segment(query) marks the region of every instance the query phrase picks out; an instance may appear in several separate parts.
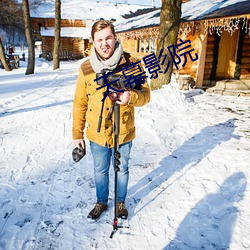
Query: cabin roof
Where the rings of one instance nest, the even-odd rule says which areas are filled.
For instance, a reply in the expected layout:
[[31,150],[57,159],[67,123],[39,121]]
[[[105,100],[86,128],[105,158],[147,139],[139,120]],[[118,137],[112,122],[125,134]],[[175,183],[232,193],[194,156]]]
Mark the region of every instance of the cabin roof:
[[[91,29],[88,27],[61,27],[61,32],[60,36],[63,37],[87,39],[89,39],[91,35]],[[48,28],[44,28],[42,27],[40,31],[42,36],[45,36],[54,37],[54,34],[55,28],[50,27]]]
[[[107,2],[98,2],[91,0],[61,0],[61,19],[80,20],[97,20],[103,18],[108,20],[121,18],[122,15],[129,14],[135,12],[139,9],[146,9],[151,7],[149,6],[138,5],[128,4],[118,4]],[[30,13],[31,17],[38,18],[55,18],[55,4],[52,0],[47,0],[41,5],[36,8],[31,8]]]
[[217,18],[231,16],[246,14],[250,13],[250,1],[248,0],[191,0],[191,1],[183,4],[182,15],[182,20],[185,21],[193,21],[207,19]]
[[[182,22],[197,21],[207,19],[242,15],[246,14],[250,14],[250,0],[192,0],[182,4],[182,13],[181,20]],[[114,24],[117,32],[123,32],[143,28],[155,26],[159,26],[160,22],[160,8],[154,8],[156,9],[151,9],[143,13],[143,11],[137,11],[137,14],[133,12],[130,16],[126,15],[124,19],[117,20]]]

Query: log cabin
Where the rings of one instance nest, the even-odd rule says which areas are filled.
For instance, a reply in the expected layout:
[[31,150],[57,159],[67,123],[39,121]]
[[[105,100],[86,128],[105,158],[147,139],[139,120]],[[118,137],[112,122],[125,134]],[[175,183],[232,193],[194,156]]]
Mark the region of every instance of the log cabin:
[[[89,27],[92,23],[91,19],[87,21],[83,20],[75,20],[61,19],[61,29],[60,52],[60,60],[73,59],[80,59],[87,55],[87,49],[89,45],[90,31]],[[55,18],[41,18],[35,17],[37,18],[32,18],[33,32],[33,36],[35,41],[41,41],[41,57],[45,58],[52,61],[52,55],[54,43],[54,28]]]
[[[180,38],[184,41],[190,40],[193,49],[193,53],[197,53],[199,60],[193,61],[189,59],[184,67],[179,67],[178,70],[174,67],[173,72],[178,75],[188,75],[196,87],[203,88],[213,87],[220,81],[229,81],[233,82],[233,78],[237,80],[236,84],[245,85],[247,90],[250,91],[250,1],[243,0],[215,1],[187,0],[182,3],[182,14],[177,44]],[[141,10],[126,16],[124,20],[117,21],[114,23],[120,41],[122,42],[124,49],[141,59],[145,56],[151,53],[156,53],[159,34],[160,16],[161,8],[153,8],[145,10]]]
[[[61,22],[60,59],[79,59],[90,54],[91,43],[90,34],[92,23],[100,19],[106,19],[112,21],[121,18],[121,16],[140,9],[148,8],[148,6],[128,4],[119,4],[107,2],[101,2],[89,0],[81,1],[83,0],[61,0]],[[52,58],[52,54],[54,41],[55,5],[52,1],[46,1],[45,3],[38,6],[37,8],[31,9],[31,19],[33,34],[34,42],[41,41],[41,57],[51,60]]]

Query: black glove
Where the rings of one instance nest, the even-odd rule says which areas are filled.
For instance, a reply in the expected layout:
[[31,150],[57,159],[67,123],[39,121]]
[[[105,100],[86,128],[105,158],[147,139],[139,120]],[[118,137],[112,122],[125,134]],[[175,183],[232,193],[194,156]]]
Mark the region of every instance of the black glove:
[[86,149],[81,147],[82,146],[74,148],[73,152],[72,150],[72,155],[73,159],[75,162],[79,162],[84,156],[86,153]]

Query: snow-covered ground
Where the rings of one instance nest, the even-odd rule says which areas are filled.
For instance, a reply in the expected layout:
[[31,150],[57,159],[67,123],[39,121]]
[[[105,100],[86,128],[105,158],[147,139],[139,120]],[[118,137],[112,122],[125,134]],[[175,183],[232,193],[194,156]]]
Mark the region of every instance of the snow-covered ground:
[[233,250],[250,249],[250,194],[249,190],[250,176],[250,99],[208,94],[198,90],[179,91],[174,81],[160,90],[152,91],[151,102],[147,105],[136,110],[137,137],[134,141],[130,164],[130,177],[127,200],[129,229],[123,228],[119,229],[113,239],[109,238],[112,228],[114,214],[113,207],[113,172],[111,168],[110,198],[109,209],[98,222],[91,223],[85,218],[95,203],[95,193],[91,153],[87,143],[87,154],[78,164],[72,161],[71,153],[74,146],[71,139],[72,105],[76,79],[81,61],[61,62],[61,69],[53,72],[51,63],[37,58],[35,74],[25,76],[25,63],[21,61],[21,67],[8,72],[0,69],[0,249],[7,250],[30,249],[84,250],[95,249],[158,250],[183,249],[229,249]]

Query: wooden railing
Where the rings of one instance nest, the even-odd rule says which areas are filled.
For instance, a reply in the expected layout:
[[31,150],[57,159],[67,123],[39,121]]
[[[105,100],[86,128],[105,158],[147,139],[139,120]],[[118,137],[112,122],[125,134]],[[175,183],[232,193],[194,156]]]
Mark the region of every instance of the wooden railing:
[[[74,52],[66,51],[59,51],[59,60],[75,60],[83,58],[83,56],[81,55],[76,55],[72,53]],[[46,59],[49,61],[53,60],[53,54],[50,50],[47,54]]]

